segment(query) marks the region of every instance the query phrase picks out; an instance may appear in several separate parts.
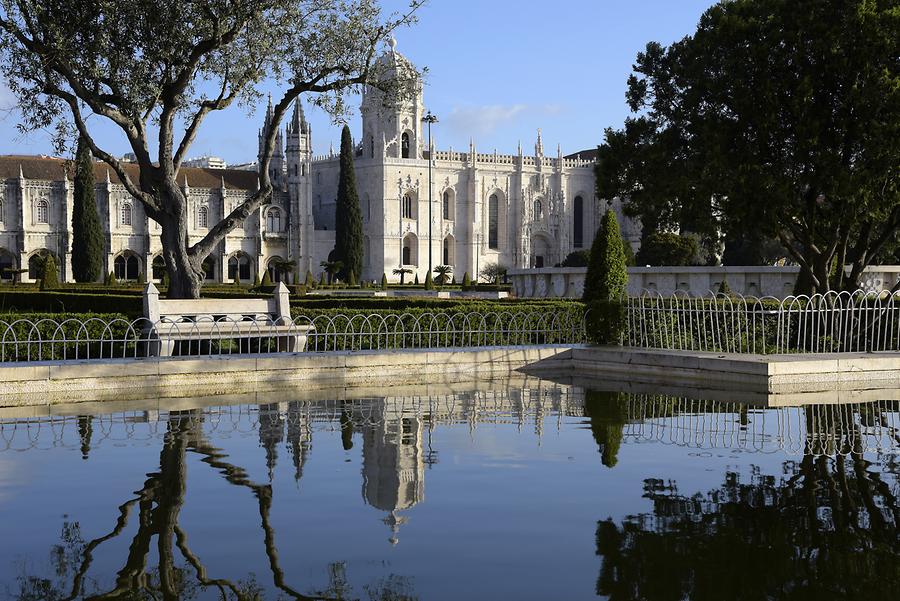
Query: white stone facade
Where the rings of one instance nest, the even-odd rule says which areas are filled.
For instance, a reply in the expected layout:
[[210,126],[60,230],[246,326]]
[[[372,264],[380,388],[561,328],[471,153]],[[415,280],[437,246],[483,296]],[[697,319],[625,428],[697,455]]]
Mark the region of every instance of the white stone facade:
[[[356,147],[355,165],[365,233],[363,279],[398,281],[392,270],[404,267],[423,280],[430,266],[450,264],[457,280],[467,271],[473,280],[491,262],[510,268],[556,266],[573,250],[589,249],[606,203],[595,200],[593,161],[545,154],[539,129],[532,154],[478,153],[473,141],[466,152],[434,151],[429,191],[429,155],[422,117],[426,114],[420,83],[413,98],[399,103],[386,102],[377,88],[366,89],[362,100],[362,136]],[[280,273],[272,266],[281,260],[294,261],[301,280],[309,270],[317,275],[334,246],[335,203],[340,164],[336,154],[312,157],[311,130],[298,103],[284,130],[279,131],[270,167],[276,190],[273,201],[232,232],[206,260],[208,282],[252,281],[267,268],[276,281]],[[0,217],[0,269],[33,269],[21,277],[26,282],[37,277],[35,256],[51,253],[57,257],[62,281],[71,280],[71,222],[73,187],[70,163],[59,158],[0,156],[0,178],[5,180]],[[139,272],[162,278],[160,231],[105,165],[95,164],[97,202],[106,241],[106,270],[121,279],[136,279]],[[193,220],[188,242],[195,243],[239,202],[257,190],[257,174],[243,169],[183,168],[181,172]],[[412,72],[412,65],[393,47],[378,60],[389,72]],[[636,246],[640,236],[639,225],[621,216],[621,205],[614,202],[626,240]],[[259,142],[271,117],[271,104]],[[137,177],[137,165],[127,165]]]

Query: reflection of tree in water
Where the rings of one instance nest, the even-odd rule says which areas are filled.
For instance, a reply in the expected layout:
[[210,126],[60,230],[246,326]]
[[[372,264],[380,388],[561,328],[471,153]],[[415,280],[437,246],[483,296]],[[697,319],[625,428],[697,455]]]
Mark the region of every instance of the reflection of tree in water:
[[[279,599],[355,599],[348,584],[335,588],[335,583],[346,580],[343,564],[333,564],[329,574],[332,585],[327,592],[301,593],[288,585],[278,557],[274,530],[269,519],[272,503],[272,485],[254,483],[244,469],[229,462],[226,453],[207,442],[202,429],[203,415],[198,411],[170,412],[159,460],[159,472],[150,473],[136,496],[119,506],[119,515],[110,533],[90,541],[84,541],[78,522],[64,521],[59,544],[51,549],[52,578],[23,573],[17,578],[18,591],[8,591],[11,597],[21,601],[57,601],[73,599],[181,600],[192,599],[209,590],[214,590],[221,599],[254,600],[263,598],[263,589],[251,573],[245,581],[211,577],[201,559],[190,548],[187,534],[179,524],[180,511],[184,503],[187,483],[186,456],[188,452],[200,455],[201,461],[220,474],[228,483],[248,490],[257,499],[266,555],[273,582],[279,591]],[[97,548],[122,534],[131,521],[138,528],[130,543],[124,565],[117,573],[114,586],[105,588],[88,574]],[[284,440],[284,422],[272,405],[260,408],[260,443],[265,451],[270,482],[277,457],[277,445]],[[370,599],[405,601],[415,600],[408,579],[392,576],[363,588]],[[287,431],[288,447],[299,479],[309,444],[309,425],[302,420],[289,420]],[[90,417],[78,421],[83,458],[88,458],[91,435]],[[147,566],[154,551],[158,559],[158,566]]]
[[807,455],[798,463],[785,463],[782,477],[766,476],[754,470],[749,482],[742,482],[738,474],[728,472],[720,488],[690,496],[682,495],[673,481],[645,479],[643,495],[654,503],[652,511],[627,517],[619,526],[611,520],[598,522],[596,535],[597,553],[604,559],[597,585],[597,595],[608,595],[611,601],[634,600],[804,599],[811,598],[895,599],[900,582],[900,506],[896,497],[900,491],[898,464],[889,460],[879,467],[858,455],[829,457]]

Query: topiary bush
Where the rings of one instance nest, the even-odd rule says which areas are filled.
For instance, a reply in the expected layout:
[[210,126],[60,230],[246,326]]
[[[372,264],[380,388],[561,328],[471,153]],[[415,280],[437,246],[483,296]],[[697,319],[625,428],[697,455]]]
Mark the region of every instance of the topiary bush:
[[427,290],[434,290],[435,287],[430,270],[426,275],[425,281],[424,284],[424,289]]
[[381,281],[381,289],[383,290],[387,290],[388,288],[388,280],[386,276],[386,273],[383,273]]
[[590,258],[590,251],[586,249],[575,251],[568,254],[561,264],[561,267],[584,267],[588,266]]
[[43,262],[40,283],[40,290],[43,291],[53,290],[59,287],[58,270],[55,259],[49,253],[45,258]]
[[258,282],[257,287],[261,286],[262,287],[270,287],[273,285],[271,277],[268,270],[265,270],[261,282]]
[[604,345],[621,345],[624,338],[627,323],[626,304],[620,300],[597,300],[589,303],[586,324],[587,337],[592,343]]
[[467,291],[471,289],[472,283],[468,271],[466,271],[463,276],[462,283],[462,290]]
[[591,340],[599,344],[621,344],[626,322],[625,304],[627,297],[627,272],[626,257],[619,227],[614,211],[608,209],[603,217],[591,250],[590,260],[585,278],[583,300],[589,304],[588,335]]

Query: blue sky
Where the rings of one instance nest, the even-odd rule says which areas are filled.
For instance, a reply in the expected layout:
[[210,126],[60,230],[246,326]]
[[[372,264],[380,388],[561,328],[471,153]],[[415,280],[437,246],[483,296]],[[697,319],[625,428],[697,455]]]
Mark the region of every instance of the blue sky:
[[[514,153],[520,139],[526,153],[533,151],[537,128],[542,128],[545,152],[555,154],[559,142],[565,155],[598,145],[607,126],[619,127],[629,112],[624,100],[625,83],[636,55],[650,40],[668,44],[692,33],[701,14],[715,2],[711,0],[559,0],[555,2],[530,0],[433,0],[420,11],[418,25],[397,32],[398,50],[419,66],[428,66],[424,103],[441,119],[433,130],[437,147],[466,150],[471,136],[480,152]],[[256,159],[257,133],[265,107],[251,115],[237,108],[209,117],[190,155],[214,154],[233,164]],[[0,154],[48,154],[52,151],[47,134],[39,131],[23,136],[16,130],[17,116],[5,85],[0,91],[0,107],[13,110],[0,110]],[[340,131],[322,111],[306,109],[312,126],[315,153],[327,152],[331,143],[339,147]],[[116,155],[128,152],[128,146],[112,127],[101,127],[97,118],[96,136],[101,144]],[[404,0],[382,0],[387,11],[404,7]],[[355,137],[361,129],[356,111],[348,120]]]

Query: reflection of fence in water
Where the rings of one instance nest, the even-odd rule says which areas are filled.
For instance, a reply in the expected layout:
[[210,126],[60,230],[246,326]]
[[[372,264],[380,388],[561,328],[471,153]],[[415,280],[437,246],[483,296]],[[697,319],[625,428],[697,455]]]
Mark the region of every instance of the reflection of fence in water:
[[[321,401],[298,401],[258,405],[211,406],[193,411],[133,411],[95,416],[51,416],[26,419],[0,420],[0,452],[56,448],[84,449],[125,443],[155,446],[165,435],[168,422],[195,422],[209,434],[250,437],[265,436],[278,437],[286,428],[296,432],[339,431],[342,419],[349,419],[355,428],[371,427],[412,416],[432,425],[467,424],[474,430],[480,424],[509,424],[522,429],[530,425],[539,436],[551,417],[561,430],[564,422],[583,418],[583,393],[578,388],[552,387],[473,392],[445,395]],[[824,454],[894,451],[900,446],[900,401],[757,409],[738,403],[649,395],[635,395],[628,398],[622,426],[625,440],[656,442],[707,450],[717,449],[759,453]]]
[[651,395],[634,395],[627,405],[627,422],[623,436],[633,440],[658,442],[701,449],[741,450],[745,452],[832,455],[839,453],[879,452],[896,450],[900,444],[900,401],[878,401],[869,403],[813,405],[764,409],[754,409],[740,403],[701,400]]

